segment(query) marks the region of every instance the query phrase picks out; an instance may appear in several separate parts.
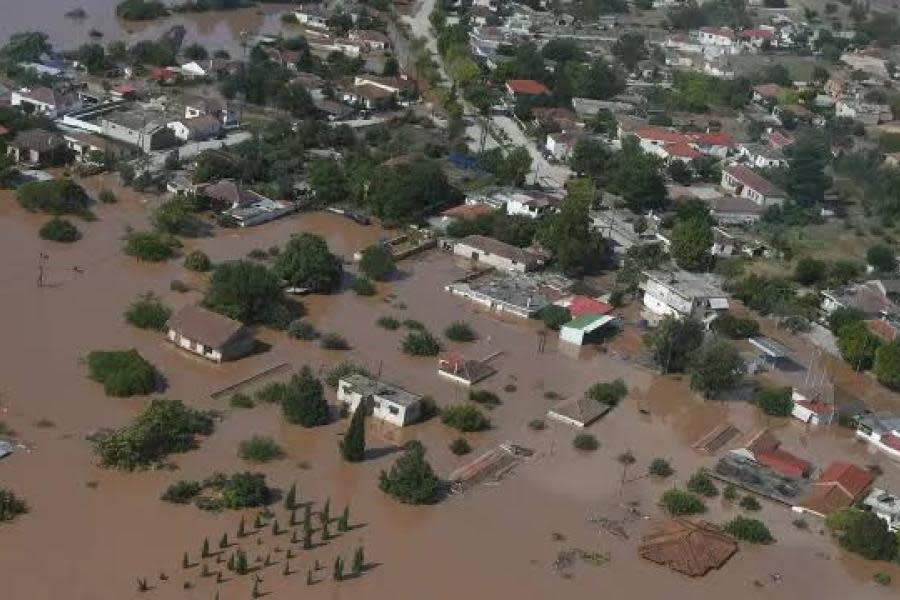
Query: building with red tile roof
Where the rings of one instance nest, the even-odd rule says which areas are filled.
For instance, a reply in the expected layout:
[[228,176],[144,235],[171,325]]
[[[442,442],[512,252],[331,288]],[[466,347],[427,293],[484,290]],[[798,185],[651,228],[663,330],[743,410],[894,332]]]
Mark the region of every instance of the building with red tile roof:
[[515,96],[532,96],[549,95],[550,91],[545,85],[537,81],[528,79],[516,79],[506,81],[506,89],[509,94]]
[[806,478],[812,471],[812,465],[810,462],[795,456],[789,452],[776,448],[777,449],[768,450],[757,453],[756,458],[758,463],[768,467],[781,474],[789,477],[800,478]]
[[794,510],[798,512],[806,512],[820,516],[825,517],[839,509],[849,507],[865,493],[872,484],[872,476],[868,471],[850,463],[839,461],[829,465],[814,484],[811,492]]
[[612,311],[613,307],[605,303],[590,297],[582,295],[576,295],[571,298],[568,307],[571,315],[574,317],[585,315],[606,315]]

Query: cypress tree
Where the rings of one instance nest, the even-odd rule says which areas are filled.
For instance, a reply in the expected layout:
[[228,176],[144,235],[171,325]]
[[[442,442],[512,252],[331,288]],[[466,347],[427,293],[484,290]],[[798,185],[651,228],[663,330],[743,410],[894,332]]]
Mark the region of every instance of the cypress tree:
[[305,532],[304,536],[303,545],[304,549],[312,549],[312,530],[310,529]]
[[365,449],[365,410],[358,409],[352,415],[349,426],[343,438],[339,444],[341,455],[345,461],[353,463],[364,461]]
[[237,533],[238,538],[242,538],[246,535],[245,526],[245,520],[243,516],[242,515],[239,525]]
[[207,564],[203,563],[202,565],[201,574],[202,577],[208,577],[210,574],[209,568]]
[[297,529],[293,529],[291,534],[290,543],[294,544],[299,543],[299,539]]
[[313,584],[313,574],[311,569],[308,569],[307,572],[306,583],[308,586]]
[[189,559],[188,554],[186,551],[183,555],[182,566],[183,569],[186,569],[190,567],[190,563]]
[[243,550],[238,550],[235,562],[235,570],[238,574],[243,575],[248,572],[248,563],[246,555]]
[[227,532],[223,533],[222,537],[220,539],[219,543],[219,547],[220,549],[224,549],[228,547],[228,537]]
[[138,591],[142,593],[148,591],[149,587],[145,579],[138,578],[137,581],[137,587]]
[[271,566],[272,562],[271,561],[271,557],[269,553],[267,553],[265,557],[264,564],[265,567]]
[[346,506],[342,514],[338,520],[338,531],[345,532],[349,530],[349,506]]
[[235,554],[231,554],[233,555],[230,555],[226,566],[228,570],[234,572],[236,568]]
[[289,560],[293,558],[294,556],[293,552],[289,547],[286,552],[286,559]]
[[329,524],[328,522],[325,522],[322,529],[322,537],[323,541],[327,542],[330,539]]
[[285,497],[284,504],[285,509],[293,511],[296,507],[296,496],[297,492],[296,487],[296,483],[293,483]]
[[320,513],[320,518],[323,524],[327,524],[330,520],[330,498],[327,498]]
[[255,599],[259,598],[261,595],[259,589],[259,583],[257,580],[254,584],[252,592],[252,598]]
[[263,523],[261,515],[257,512],[254,523],[254,528],[258,530],[262,528],[264,524]]
[[359,545],[356,549],[353,556],[353,563],[352,565],[353,573],[357,575],[361,573],[365,565],[365,559],[363,547]]
[[335,560],[333,570],[333,577],[335,581],[341,581],[343,577],[343,569],[344,567],[343,560],[339,555]]
[[201,552],[201,558],[205,558],[209,557],[210,553],[210,549],[208,540],[209,539],[205,538],[204,539]]
[[286,559],[282,573],[285,577],[286,576],[290,575],[290,567],[288,559],[287,561]]
[[274,519],[272,523],[272,535],[276,536],[280,533],[277,519]]
[[297,510],[295,506],[294,508],[291,509],[289,520],[289,526],[293,527],[293,526],[297,525],[297,518],[296,514]]
[[304,523],[304,530],[308,530],[311,529],[311,509],[308,503],[305,507],[303,525]]

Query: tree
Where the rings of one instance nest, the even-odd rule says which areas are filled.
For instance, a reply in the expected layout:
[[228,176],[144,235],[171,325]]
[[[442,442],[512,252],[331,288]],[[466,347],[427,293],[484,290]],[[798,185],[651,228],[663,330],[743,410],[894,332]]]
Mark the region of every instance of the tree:
[[317,235],[308,233],[302,233],[291,237],[285,248],[276,259],[274,267],[275,273],[290,285],[296,287],[307,288],[316,293],[331,293],[340,287],[343,271],[340,259],[329,252],[328,246],[324,239]]
[[136,327],[143,329],[153,329],[159,331],[163,330],[171,314],[171,310],[162,302],[160,298],[151,292],[148,292],[139,296],[137,300],[132,303],[125,312],[125,318],[127,322]]
[[744,362],[736,348],[729,342],[719,339],[715,339],[703,345],[691,361],[690,371],[691,379],[691,388],[701,392],[706,398],[710,398],[725,390],[733,389],[740,383],[744,370]]
[[11,521],[17,516],[28,512],[28,507],[27,503],[16,495],[12,490],[5,488],[0,488],[0,523]]
[[828,185],[828,180],[824,172],[828,162],[828,154],[827,145],[819,134],[807,133],[798,137],[797,141],[789,147],[789,156],[790,160],[787,172],[787,191],[794,201],[803,206],[810,206],[820,203],[824,200],[824,192]]
[[596,383],[590,386],[585,393],[585,397],[604,405],[613,406],[617,405],[628,393],[627,387],[623,380],[620,378],[610,382],[606,382]]
[[571,313],[567,308],[551,304],[543,308],[537,315],[543,322],[547,328],[557,331],[566,323],[572,319]]
[[490,420],[475,406],[468,404],[460,404],[448,408],[442,411],[441,416],[441,421],[446,425],[462,432],[471,432],[482,431],[490,428],[491,424]]
[[353,556],[352,565],[352,569],[353,573],[358,575],[362,572],[365,567],[365,556],[364,551],[362,546],[358,546],[355,550]]
[[435,356],[441,351],[441,344],[432,334],[427,331],[422,330],[420,331],[410,331],[406,336],[402,344],[402,349],[404,353],[412,356]]
[[361,402],[351,417],[349,426],[344,436],[339,445],[343,459],[348,462],[360,462],[364,460],[365,456],[365,427],[366,407]]
[[677,223],[671,235],[671,252],[678,266],[689,271],[702,271],[708,268],[712,258],[710,253],[714,238],[712,230],[707,220],[689,219]]
[[79,230],[69,220],[57,217],[55,217],[44,224],[39,231],[39,235],[41,239],[63,243],[71,243],[77,241],[81,236]]
[[266,484],[265,474],[259,473],[253,473],[246,471],[233,474],[227,481],[221,491],[223,505],[228,508],[235,509],[263,506],[271,500],[271,491]]
[[873,368],[873,372],[880,383],[892,389],[900,389],[900,340],[894,340],[894,341],[880,346],[876,351]]
[[311,163],[309,167],[309,181],[317,201],[323,204],[329,204],[345,201],[349,193],[347,178],[339,163],[334,160],[319,160]]
[[40,60],[41,55],[51,52],[52,47],[48,41],[49,37],[46,33],[30,31],[13,33],[7,42],[0,51],[0,56],[5,59],[13,63],[26,62],[35,62]]
[[570,166],[575,173],[581,176],[585,175],[596,178],[604,175],[609,167],[612,155],[606,145],[599,141],[589,137],[584,137],[577,142],[569,160]]
[[874,513],[854,508],[840,509],[828,517],[826,521],[826,527],[838,536],[839,543],[847,550],[858,554],[870,560],[891,560],[896,557],[898,548],[898,538],[888,528],[886,523]]
[[197,272],[206,272],[213,266],[207,254],[200,250],[194,250],[185,257],[183,264],[186,269]]
[[672,516],[682,516],[699,514],[707,511],[706,507],[702,500],[694,494],[675,488],[667,490],[663,495],[660,502],[664,509]]
[[315,377],[308,366],[304,366],[298,374],[293,375],[286,393],[281,402],[283,414],[289,423],[297,424],[308,428],[328,423],[330,416],[321,381]]
[[93,351],[88,354],[87,361],[90,378],[103,384],[105,392],[110,396],[121,397],[149,394],[155,390],[159,374],[155,367],[138,354],[137,350],[132,349],[125,351]]
[[756,392],[754,401],[757,405],[765,414],[775,416],[789,416],[793,409],[792,391],[790,387],[780,388],[772,388],[764,387]]
[[275,441],[271,436],[253,435],[251,438],[241,441],[238,448],[238,456],[244,460],[255,463],[264,463],[284,457],[285,454],[283,450]]
[[763,544],[772,543],[774,539],[769,530],[762,522],[756,519],[748,518],[739,516],[726,523],[723,529],[727,533],[738,539],[752,543]]
[[660,458],[654,458],[648,467],[648,472],[649,474],[657,477],[664,478],[671,476],[675,471],[667,460]]
[[413,440],[405,445],[403,455],[394,463],[389,472],[382,471],[380,475],[379,486],[381,490],[406,504],[431,504],[437,500],[438,486],[439,482],[425,456],[425,448],[419,441]]
[[628,71],[634,71],[639,62],[647,58],[648,54],[645,44],[644,36],[638,33],[625,33],[619,37],[613,45],[611,49],[612,54],[623,64]]
[[296,483],[292,483],[292,484],[284,499],[284,505],[287,510],[293,511],[297,506],[297,488]]
[[872,366],[876,352],[881,343],[880,339],[869,331],[864,322],[858,321],[843,326],[838,334],[837,344],[843,358],[857,371],[868,369]]
[[622,150],[614,156],[608,187],[610,191],[623,196],[630,210],[636,213],[641,213],[662,208],[666,202],[666,193],[665,182],[661,173],[661,162],[654,156],[644,153],[634,136],[628,136],[622,143]]
[[718,495],[718,491],[708,471],[701,468],[690,477],[686,485],[688,491],[709,498],[714,497]]
[[447,338],[453,341],[460,342],[473,342],[478,337],[470,325],[462,321],[458,321],[453,323],[452,323],[446,328],[444,333]]
[[48,181],[37,181],[24,184],[18,187],[16,191],[17,200],[22,207],[30,212],[41,212],[56,215],[73,215],[85,217],[90,215],[88,208],[90,204],[90,199],[85,191],[81,186],[70,179],[64,177]]
[[246,323],[254,323],[265,322],[282,299],[282,292],[277,278],[266,266],[250,261],[236,261],[219,264],[213,272],[208,289],[203,301],[204,306],[228,317]]
[[334,561],[333,572],[333,577],[335,581],[341,581],[343,578],[343,573],[344,565],[342,557],[338,556]]
[[602,239],[591,227],[590,209],[595,195],[594,185],[588,180],[580,179],[568,183],[568,193],[558,212],[547,217],[538,233],[541,244],[552,253],[555,264],[568,276],[580,276],[588,272],[596,270],[605,255]]
[[868,249],[866,255],[867,262],[877,271],[883,273],[892,273],[896,271],[898,266],[895,252],[889,246],[881,244],[876,244]]
[[820,283],[825,280],[827,273],[827,265],[824,261],[809,257],[802,257],[795,266],[794,275],[794,279],[802,285],[812,285]]
[[104,47],[98,44],[93,43],[83,45],[78,49],[77,54],[78,60],[90,74],[95,74],[100,73],[106,69],[107,65],[106,53]]
[[760,329],[759,322],[752,318],[746,318],[736,317],[730,313],[726,313],[713,320],[710,326],[712,330],[731,339],[745,339],[759,335]]
[[127,235],[124,253],[143,262],[160,262],[165,261],[173,257],[177,248],[181,247],[179,240],[170,234],[152,231],[135,231]]
[[654,362],[662,369],[663,373],[680,372],[685,370],[690,363],[691,357],[696,350],[701,346],[703,339],[703,325],[694,319],[686,319],[682,320],[667,316],[662,319],[656,328],[647,333],[645,337],[645,342],[651,351]]
[[385,281],[392,275],[396,268],[395,262],[390,247],[385,244],[374,244],[363,250],[360,262],[360,271],[372,280],[379,281]]
[[669,174],[673,181],[681,185],[686,186],[691,184],[693,180],[693,175],[689,166],[683,160],[672,160],[668,167]]

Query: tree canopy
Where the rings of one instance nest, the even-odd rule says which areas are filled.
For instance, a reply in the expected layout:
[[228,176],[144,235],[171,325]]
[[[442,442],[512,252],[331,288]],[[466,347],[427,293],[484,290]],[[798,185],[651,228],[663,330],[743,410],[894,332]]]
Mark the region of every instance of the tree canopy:
[[707,398],[715,397],[718,393],[732,389],[740,383],[744,370],[744,362],[734,345],[724,340],[715,339],[703,345],[693,357],[690,364],[691,388],[699,391]]
[[277,257],[274,266],[274,272],[291,286],[307,288],[316,293],[330,293],[340,288],[343,271],[341,260],[330,252],[326,241],[320,236],[308,232],[291,236],[283,251]]
[[268,268],[257,263],[243,260],[223,263],[217,266],[212,274],[209,287],[203,302],[207,308],[244,323],[257,323],[266,322],[275,308],[279,305],[283,298],[278,279]]
[[646,334],[645,341],[651,351],[654,362],[661,368],[664,373],[679,372],[684,371],[690,363],[692,354],[701,346],[703,339],[703,325],[694,319],[678,319],[668,316],[661,320],[657,326]]
[[405,445],[403,455],[394,463],[389,472],[381,471],[379,485],[380,489],[406,504],[431,504],[437,500],[439,481],[425,457],[425,448],[419,441],[413,440]]

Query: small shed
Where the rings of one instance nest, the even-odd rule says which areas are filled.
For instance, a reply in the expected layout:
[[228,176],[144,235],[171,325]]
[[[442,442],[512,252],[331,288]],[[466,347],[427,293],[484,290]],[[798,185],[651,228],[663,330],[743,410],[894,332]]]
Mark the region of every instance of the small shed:
[[167,324],[167,338],[177,346],[214,362],[220,362],[237,359],[253,351],[255,344],[255,340],[251,332],[241,323],[197,305],[190,305],[183,308],[170,318]]
[[577,345],[583,345],[586,337],[616,320],[613,315],[584,314],[573,319],[560,328],[560,339],[567,342]]
[[710,570],[721,568],[737,551],[737,542],[714,524],[702,520],[694,521],[683,518],[677,518],[661,523],[654,532],[644,537],[638,550],[641,557],[692,577],[705,576]]
[[752,337],[748,339],[750,344],[759,350],[763,359],[775,366],[784,361],[788,361],[793,362],[791,351],[784,345],[768,337],[758,336],[760,337]]

